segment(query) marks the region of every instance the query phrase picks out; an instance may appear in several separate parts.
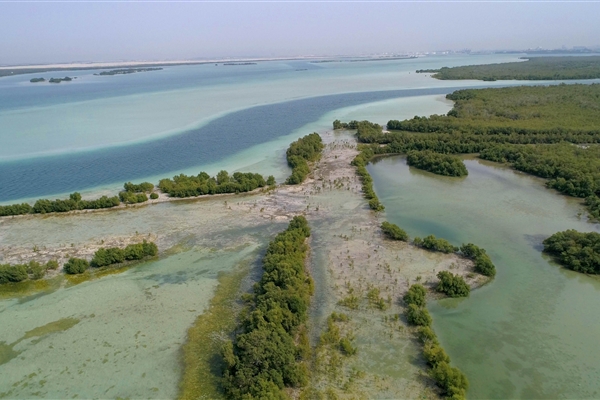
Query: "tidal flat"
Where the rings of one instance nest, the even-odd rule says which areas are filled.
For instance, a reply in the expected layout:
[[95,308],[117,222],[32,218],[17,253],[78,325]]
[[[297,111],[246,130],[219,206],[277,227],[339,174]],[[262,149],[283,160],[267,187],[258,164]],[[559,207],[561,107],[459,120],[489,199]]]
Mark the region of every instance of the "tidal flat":
[[[473,266],[452,256],[439,256],[411,246],[385,241],[379,231],[380,217],[370,211],[362,197],[360,183],[350,162],[357,153],[351,133],[329,133],[323,135],[327,147],[311,178],[300,186],[282,186],[264,193],[202,198],[108,211],[9,219],[4,219],[0,229],[4,245],[35,245],[46,250],[72,244],[74,248],[92,247],[114,235],[128,237],[154,235],[163,255],[159,260],[142,263],[120,273],[30,297],[24,302],[15,297],[0,301],[0,336],[16,355],[0,366],[2,395],[9,398],[48,397],[130,397],[164,398],[177,396],[179,379],[182,374],[181,349],[186,340],[187,330],[209,305],[221,272],[232,271],[241,264],[256,265],[267,241],[295,214],[305,214],[313,229],[311,269],[317,287],[311,321],[314,345],[326,318],[334,309],[346,313],[352,318],[348,326],[354,333],[359,354],[335,366],[339,372],[316,374],[312,386],[317,392],[327,386],[343,395],[360,394],[379,397],[435,396],[434,384],[424,375],[419,349],[405,323],[392,317],[402,311],[398,300],[410,283],[431,281],[436,271],[450,268],[465,275],[471,272]],[[80,323],[61,332],[52,332],[38,340],[19,340],[25,332],[65,318],[78,319]],[[385,311],[373,309],[366,298],[367,291],[377,288],[388,306]],[[338,305],[350,292],[361,298],[358,306],[352,309]],[[396,349],[389,356],[380,357],[389,348]],[[348,379],[353,381],[354,390],[348,391]]]

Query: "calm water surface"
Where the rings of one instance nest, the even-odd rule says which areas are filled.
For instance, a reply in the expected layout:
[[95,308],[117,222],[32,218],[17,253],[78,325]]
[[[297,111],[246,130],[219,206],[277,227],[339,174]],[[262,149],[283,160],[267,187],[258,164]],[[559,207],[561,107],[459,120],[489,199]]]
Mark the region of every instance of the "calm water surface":
[[585,211],[577,200],[560,195],[545,188],[541,180],[495,165],[473,160],[465,161],[470,174],[465,179],[442,177],[408,167],[403,157],[389,157],[369,166],[377,192],[386,207],[386,218],[404,228],[412,237],[431,234],[448,239],[455,245],[472,242],[486,249],[497,267],[497,277],[488,285],[473,292],[470,298],[462,300],[444,300],[428,305],[434,317],[434,327],[454,364],[467,374],[471,385],[468,395],[472,399],[491,398],[598,398],[600,393],[600,347],[597,343],[600,332],[600,310],[596,307],[600,294],[600,280],[562,269],[541,253],[543,239],[560,230],[598,231],[598,225],[591,224],[577,214]]

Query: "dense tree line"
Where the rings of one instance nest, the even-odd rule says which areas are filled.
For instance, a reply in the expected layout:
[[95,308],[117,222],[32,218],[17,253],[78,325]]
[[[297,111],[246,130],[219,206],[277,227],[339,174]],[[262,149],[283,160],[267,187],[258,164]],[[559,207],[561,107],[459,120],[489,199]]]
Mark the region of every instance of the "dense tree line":
[[600,274],[600,234],[596,232],[583,233],[575,230],[569,230],[556,233],[543,241],[544,251],[552,255],[564,266],[572,270],[583,273],[592,274]]
[[408,241],[409,237],[407,233],[402,229],[395,224],[384,221],[381,225],[381,229],[386,237],[393,240]]
[[91,267],[102,267],[122,263],[126,261],[130,261],[141,260],[147,257],[155,257],[158,253],[158,249],[155,243],[144,240],[143,243],[131,244],[122,249],[117,247],[109,248],[101,248],[96,251],[90,263]]
[[428,150],[424,151],[418,151],[412,150],[407,153],[407,164],[414,167],[434,173],[439,175],[460,177],[468,175],[468,172],[464,163],[459,157],[445,154],[436,153]]
[[17,264],[13,265],[7,264],[0,264],[0,284],[21,282],[30,279],[36,280],[44,277],[46,271],[58,269],[58,264],[56,260],[49,260],[46,264],[42,264],[36,261],[31,261],[26,264]]
[[235,172],[231,177],[227,171],[220,171],[216,177],[211,177],[203,171],[196,176],[189,176],[182,174],[176,176],[171,179],[161,179],[158,186],[162,192],[167,193],[172,197],[192,197],[202,195],[209,195],[225,193],[235,193],[248,192],[267,185],[267,181],[260,174]]
[[445,294],[450,297],[468,297],[470,293],[470,287],[464,280],[461,276],[453,274],[447,271],[440,271],[437,275],[439,281],[436,287],[437,291]]
[[292,185],[302,183],[310,172],[309,162],[314,162],[320,159],[322,151],[324,147],[321,137],[316,133],[312,133],[301,138],[291,144],[286,152],[286,156],[288,164],[292,169],[292,173],[285,183]]
[[269,245],[263,261],[263,276],[255,286],[248,310],[242,315],[239,330],[232,342],[227,342],[223,350],[223,355],[226,366],[223,383],[226,396],[233,399],[250,399],[254,398],[277,399],[287,398],[285,387],[298,387],[306,384],[308,379],[308,369],[303,361],[307,360],[306,348],[302,348],[301,343],[307,342],[306,338],[297,339],[301,327],[307,322],[310,299],[314,289],[312,280],[305,270],[305,260],[308,248],[305,242],[311,231],[305,218],[298,216],[293,218],[286,230],[277,235]]
[[413,284],[403,298],[404,302],[407,307],[405,313],[409,324],[419,326],[419,337],[423,344],[423,354],[428,363],[431,368],[430,375],[449,398],[457,400],[465,398],[468,387],[468,381],[466,377],[459,369],[450,366],[450,359],[439,343],[434,331],[431,328],[432,319],[426,308],[426,290],[421,284]]
[[496,64],[450,67],[444,67],[438,70],[419,70],[418,73],[434,73],[433,77],[442,80],[453,80],[476,79],[485,81],[508,80],[559,80],[582,79],[595,79],[600,78],[600,56],[573,57],[563,56],[561,57],[533,57],[523,62],[500,63]]
[[118,196],[111,197],[103,196],[94,200],[82,200],[80,193],[76,192],[69,195],[69,199],[58,199],[54,200],[42,199],[37,200],[33,206],[26,203],[4,206],[0,206],[0,216],[7,216],[29,214],[43,214],[55,212],[67,212],[77,210],[111,208],[121,204]]

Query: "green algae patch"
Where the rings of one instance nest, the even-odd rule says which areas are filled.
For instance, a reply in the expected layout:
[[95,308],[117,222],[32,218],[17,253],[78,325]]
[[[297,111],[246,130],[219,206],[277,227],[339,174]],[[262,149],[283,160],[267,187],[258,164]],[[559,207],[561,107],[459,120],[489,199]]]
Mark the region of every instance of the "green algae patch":
[[45,325],[38,327],[26,332],[24,336],[15,343],[15,344],[23,340],[34,337],[41,337],[53,333],[65,331],[78,324],[80,320],[76,318],[64,318],[59,320],[51,322]]
[[18,298],[21,303],[52,293],[60,287],[64,279],[65,278],[61,275],[47,279],[31,280],[15,283],[9,283],[0,285],[0,299]]
[[216,398],[223,398],[220,388],[221,371],[224,366],[220,355],[221,341],[226,338],[236,329],[236,319],[235,304],[242,282],[249,272],[249,265],[245,264],[233,272],[220,274],[218,286],[206,312],[199,316],[188,331],[187,341],[183,347],[183,373],[180,383],[179,399]]
[[5,342],[0,342],[0,365],[7,363],[18,356],[22,351],[15,351],[14,348],[17,344],[24,340],[35,337],[42,337],[52,333],[66,331],[81,321],[75,318],[64,318],[59,320],[51,322],[45,325],[38,327],[26,332],[22,337],[13,343],[9,344]]
[[20,353],[20,352],[13,350],[14,344],[9,345],[5,342],[0,342],[0,365],[4,364],[8,362],[17,357]]

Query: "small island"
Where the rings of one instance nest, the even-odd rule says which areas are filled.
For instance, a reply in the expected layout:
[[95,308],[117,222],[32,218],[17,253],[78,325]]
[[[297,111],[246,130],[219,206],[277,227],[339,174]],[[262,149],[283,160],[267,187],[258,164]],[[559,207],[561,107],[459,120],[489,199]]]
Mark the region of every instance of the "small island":
[[118,69],[107,71],[103,71],[99,73],[95,73],[94,75],[99,76],[105,76],[122,75],[135,73],[142,72],[147,72],[161,70],[164,68],[128,68],[126,69]]
[[50,83],[54,83],[69,82],[76,78],[72,78],[67,76],[63,78],[50,78],[48,82]]
[[43,82],[45,82],[45,78],[41,77],[39,78],[33,78],[29,81],[32,83]]
[[243,65],[257,65],[257,63],[253,62],[240,62],[238,63],[232,62],[228,63],[223,63],[224,66],[228,66]]

